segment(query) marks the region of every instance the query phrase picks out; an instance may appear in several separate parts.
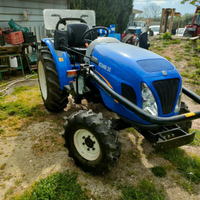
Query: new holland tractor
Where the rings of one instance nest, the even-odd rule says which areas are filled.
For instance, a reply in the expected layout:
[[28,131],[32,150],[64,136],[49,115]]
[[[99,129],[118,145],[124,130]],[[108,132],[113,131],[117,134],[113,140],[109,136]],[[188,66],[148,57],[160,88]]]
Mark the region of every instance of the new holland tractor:
[[[88,102],[101,103],[108,109],[116,113],[119,118],[105,121],[101,113],[95,113],[91,110],[81,110],[66,117],[64,125],[64,133],[65,145],[68,149],[70,157],[74,159],[76,164],[84,170],[94,174],[98,174],[106,172],[117,162],[120,156],[121,145],[118,139],[118,131],[127,127],[133,127],[153,144],[156,150],[160,151],[178,147],[192,142],[196,132],[189,133],[192,124],[191,120],[200,118],[200,111],[190,112],[186,104],[180,100],[183,93],[198,103],[200,103],[200,97],[182,85],[182,79],[177,69],[166,59],[144,48],[122,43],[117,39],[110,37],[106,27],[95,27],[95,15],[94,11],[70,10],[44,10],[45,27],[54,33],[54,38],[47,38],[42,40],[42,47],[38,53],[38,75],[40,88],[44,104],[47,110],[54,112],[62,111],[67,106],[69,93],[73,96],[75,103],[80,104],[82,99],[86,99]],[[98,37],[98,29],[103,29],[107,32],[104,37]]]

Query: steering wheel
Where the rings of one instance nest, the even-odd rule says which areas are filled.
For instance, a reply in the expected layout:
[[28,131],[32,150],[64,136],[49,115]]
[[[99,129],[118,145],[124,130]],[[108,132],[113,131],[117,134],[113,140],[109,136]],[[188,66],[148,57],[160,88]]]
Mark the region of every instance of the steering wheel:
[[86,23],[86,21],[81,18],[63,18],[59,20],[56,25],[56,30],[58,30],[59,23],[60,24],[66,25],[66,21],[79,21],[83,23]]
[[101,29],[106,30],[106,34],[102,37],[107,37],[109,33],[109,30],[105,27],[98,26],[96,27],[95,27],[84,32],[82,36],[82,38],[85,42],[89,42],[89,43],[93,41],[94,40],[86,39],[86,35],[90,32],[91,32],[95,33],[93,32],[99,29]]

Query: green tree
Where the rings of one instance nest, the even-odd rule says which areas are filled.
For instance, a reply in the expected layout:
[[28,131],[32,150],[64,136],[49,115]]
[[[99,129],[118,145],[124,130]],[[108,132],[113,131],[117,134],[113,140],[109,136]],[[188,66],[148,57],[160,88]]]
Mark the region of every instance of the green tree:
[[200,0],[182,0],[181,3],[181,4],[185,4],[183,3],[188,2],[193,5],[197,5],[200,4]]
[[[189,14],[187,13],[183,15],[180,20],[180,24],[179,27],[184,27],[189,24],[191,24],[192,20],[194,16],[193,14]],[[175,17],[173,21],[173,28],[177,28],[178,27],[178,23],[179,19],[178,17]]]
[[96,25],[99,26],[103,26],[107,27],[111,24],[115,24],[116,26],[116,31],[120,33],[122,33],[125,29],[128,23],[130,14],[131,14],[133,6],[133,0],[114,0],[116,1],[110,0],[70,0],[70,5],[71,9],[73,9],[94,10],[96,14]]

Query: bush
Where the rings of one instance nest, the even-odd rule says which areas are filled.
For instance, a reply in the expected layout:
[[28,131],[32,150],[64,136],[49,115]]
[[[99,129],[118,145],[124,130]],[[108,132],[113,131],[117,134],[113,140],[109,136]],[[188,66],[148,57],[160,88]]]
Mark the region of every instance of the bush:
[[168,32],[167,32],[163,34],[162,37],[164,40],[171,40],[172,38],[171,34]]

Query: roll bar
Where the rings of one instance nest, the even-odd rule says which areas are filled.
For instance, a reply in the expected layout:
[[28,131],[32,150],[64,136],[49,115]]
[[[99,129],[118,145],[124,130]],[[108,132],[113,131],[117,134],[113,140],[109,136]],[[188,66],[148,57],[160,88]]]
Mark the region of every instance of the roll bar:
[[[111,96],[116,100],[125,106],[130,110],[140,117],[148,122],[159,125],[163,125],[166,126],[181,123],[189,121],[200,118],[200,111],[192,112],[184,114],[174,116],[170,117],[159,117],[151,115],[147,113],[127,99],[117,93],[112,89],[103,81],[97,76],[91,68],[86,68],[87,71],[90,76],[94,81],[100,85],[103,90],[104,90]],[[199,96],[185,87],[183,85],[182,90],[182,92],[196,102],[200,104],[200,96]]]

